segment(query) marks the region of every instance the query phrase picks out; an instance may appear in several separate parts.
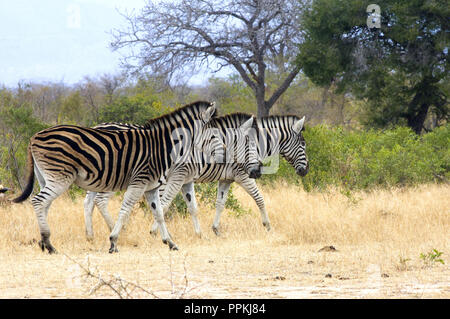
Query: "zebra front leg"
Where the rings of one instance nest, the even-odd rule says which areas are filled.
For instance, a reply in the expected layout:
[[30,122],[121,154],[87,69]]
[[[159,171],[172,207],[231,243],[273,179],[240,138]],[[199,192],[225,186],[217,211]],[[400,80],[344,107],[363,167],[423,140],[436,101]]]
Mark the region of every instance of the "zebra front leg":
[[94,192],[88,191],[85,198],[84,203],[84,210],[85,224],[86,236],[88,241],[92,241],[94,236],[92,222],[92,217],[94,206],[94,199],[98,193]]
[[195,193],[194,185],[193,181],[189,183],[185,184],[182,187],[182,194],[188,208],[188,210],[191,216],[195,232],[200,238],[201,236],[201,229],[200,224],[197,217],[198,209]]
[[[159,188],[160,198],[161,205],[165,216],[172,202],[176,196],[182,188],[184,183],[188,178],[186,168],[185,166],[181,166],[173,172],[170,177],[167,181],[165,185],[164,185]],[[155,235],[157,231],[158,227],[158,222],[155,220],[152,225],[150,232],[150,234]]]
[[216,208],[216,213],[213,224],[212,228],[214,232],[218,237],[220,233],[218,229],[219,228],[220,218],[221,214],[224,209],[228,194],[229,189],[231,185],[232,181],[219,181],[217,193]]
[[162,239],[163,243],[168,245],[171,250],[178,250],[177,246],[172,240],[168,231],[164,220],[164,216],[163,209],[161,204],[159,192],[159,188],[152,190],[145,193],[146,198],[152,210],[155,220],[158,224]]
[[109,251],[111,253],[118,252],[117,245],[117,241],[121,230],[124,224],[127,220],[130,213],[133,207],[138,201],[144,193],[144,185],[138,186],[129,186],[124,195],[124,198],[120,209],[118,218],[109,237],[111,245]]
[[243,187],[246,191],[255,201],[260,211],[261,216],[263,225],[269,232],[271,228],[269,218],[266,210],[264,200],[257,187],[255,180],[250,178],[247,175],[236,178],[236,182]]

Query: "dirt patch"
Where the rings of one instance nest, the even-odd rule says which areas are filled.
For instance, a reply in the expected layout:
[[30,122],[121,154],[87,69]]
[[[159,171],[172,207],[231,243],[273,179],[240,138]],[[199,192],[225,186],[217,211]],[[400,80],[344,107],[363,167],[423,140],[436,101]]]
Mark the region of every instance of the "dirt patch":
[[[99,278],[87,275],[86,269],[115,285],[118,277],[126,284],[131,283],[137,287],[129,291],[129,298],[323,298],[450,298],[450,271],[444,264],[427,268],[417,267],[413,270],[399,272],[391,269],[386,277],[386,265],[372,264],[368,262],[355,262],[354,258],[366,256],[364,250],[358,251],[353,247],[343,248],[339,255],[329,255],[325,261],[315,246],[278,246],[274,249],[265,245],[257,245],[247,241],[241,243],[234,249],[227,243],[212,246],[188,246],[177,252],[170,252],[164,247],[153,247],[151,251],[144,251],[131,247],[123,247],[119,254],[111,255],[102,250],[76,253],[72,252],[70,258],[61,254],[51,256],[40,252],[37,247],[27,247],[12,255],[1,254],[0,267],[6,271],[0,272],[0,297],[5,298],[119,298],[118,294],[109,286],[99,284]],[[314,265],[307,262],[315,259]]]

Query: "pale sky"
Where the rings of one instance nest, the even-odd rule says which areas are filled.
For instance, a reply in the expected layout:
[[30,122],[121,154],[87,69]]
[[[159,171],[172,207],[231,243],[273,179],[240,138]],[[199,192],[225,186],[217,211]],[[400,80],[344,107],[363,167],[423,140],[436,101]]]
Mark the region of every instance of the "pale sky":
[[36,1],[28,0],[0,0],[0,85],[15,87],[19,81],[50,81],[57,82],[62,81],[69,84],[77,83],[85,76],[95,77],[105,73],[115,73],[120,70],[119,65],[120,53],[111,51],[109,44],[112,40],[110,30],[126,25],[125,21],[116,10],[140,10],[144,4],[144,0],[42,0]]

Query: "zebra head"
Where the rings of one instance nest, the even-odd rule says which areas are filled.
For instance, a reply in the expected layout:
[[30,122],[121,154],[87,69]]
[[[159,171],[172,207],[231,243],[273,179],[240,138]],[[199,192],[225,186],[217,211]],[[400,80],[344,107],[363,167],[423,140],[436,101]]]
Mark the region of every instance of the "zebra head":
[[304,130],[305,115],[303,118],[299,119],[295,117],[295,120],[293,124],[287,132],[287,135],[284,143],[280,147],[280,152],[285,158],[295,169],[297,174],[303,177],[308,173],[309,167],[308,161],[306,153],[306,143],[302,133]]

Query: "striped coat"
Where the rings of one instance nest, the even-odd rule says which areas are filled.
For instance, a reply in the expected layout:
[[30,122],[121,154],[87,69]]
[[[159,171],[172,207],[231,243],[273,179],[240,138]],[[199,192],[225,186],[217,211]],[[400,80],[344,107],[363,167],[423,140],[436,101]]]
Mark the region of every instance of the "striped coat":
[[[257,187],[255,181],[245,169],[238,163],[234,161],[222,164],[204,165],[190,168],[196,172],[185,172],[186,178],[179,181],[177,185],[173,184],[170,191],[166,190],[166,185],[161,186],[162,197],[161,201],[164,209],[168,208],[172,200],[180,189],[186,202],[193,221],[195,232],[200,235],[201,231],[197,216],[197,206],[193,183],[212,182],[219,181],[216,204],[216,214],[213,224],[214,233],[219,234],[219,227],[220,217],[225,205],[229,189],[233,181],[241,185],[255,201],[259,208],[264,226],[270,231],[270,223],[263,198]],[[306,155],[306,144],[302,134],[304,127],[304,118],[301,119],[295,116],[270,116],[262,119],[257,119],[254,128],[258,129],[257,149],[260,161],[278,155],[283,156],[295,169],[300,176],[306,175],[309,167]],[[111,194],[102,193],[98,194],[88,194],[85,201],[85,214],[88,237],[93,235],[92,224],[92,211],[95,203],[107,222],[110,218],[106,208],[108,200]],[[221,118],[215,118],[207,125],[221,127],[223,132],[228,125],[217,125]],[[158,223],[153,223],[152,232],[156,231]],[[250,118],[250,115],[241,114],[241,118]]]
[[[32,192],[35,174],[41,187],[40,192],[31,201],[37,217],[41,235],[40,245],[42,250],[46,249],[51,253],[56,252],[49,239],[50,231],[47,221],[48,210],[53,200],[63,193],[73,184],[87,190],[98,192],[126,190],[117,221],[110,235],[111,252],[117,251],[116,243],[120,232],[133,206],[147,190],[147,198],[150,203],[164,242],[172,249],[178,248],[171,239],[164,222],[162,207],[160,202],[159,187],[180,164],[180,154],[174,151],[183,143],[184,157],[189,157],[192,153],[197,138],[202,135],[205,124],[215,116],[216,110],[213,103],[200,101],[183,107],[171,113],[150,121],[144,128],[124,131],[110,131],[67,125],[56,126],[36,133],[31,139],[28,151],[28,180],[26,188],[21,195],[13,200],[16,203],[24,201]],[[184,140],[180,139],[181,135],[186,136]]]

